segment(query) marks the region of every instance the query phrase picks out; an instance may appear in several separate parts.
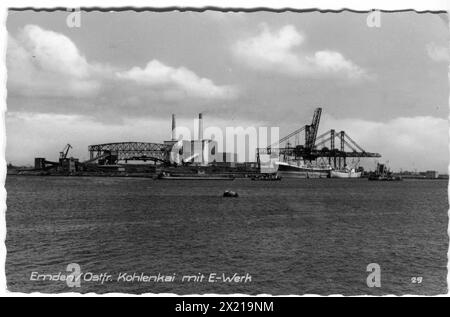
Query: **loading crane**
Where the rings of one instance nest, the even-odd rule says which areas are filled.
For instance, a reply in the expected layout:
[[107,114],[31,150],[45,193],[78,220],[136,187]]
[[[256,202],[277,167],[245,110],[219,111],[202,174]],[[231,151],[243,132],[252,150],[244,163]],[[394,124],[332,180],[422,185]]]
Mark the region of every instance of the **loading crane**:
[[[319,160],[326,160],[328,164],[336,168],[340,169],[346,166],[346,158],[370,158],[381,157],[380,153],[375,153],[367,152],[350,137],[344,130],[337,133],[332,129],[318,136],[319,125],[322,112],[322,108],[315,108],[311,125],[306,125],[290,133],[286,136],[282,138],[277,142],[265,148],[257,148],[257,163],[260,167],[260,155],[270,155],[275,154],[280,156],[280,160],[291,156],[295,160],[300,159],[311,162]],[[292,146],[289,140],[293,137],[299,138],[299,135],[304,131],[304,144]],[[339,148],[335,147],[337,137],[339,143]],[[285,146],[279,146],[285,142]]]
[[322,110],[322,108],[317,108],[314,113],[311,125],[306,125],[305,128],[305,148],[309,149],[313,149],[316,139],[320,121]]
[[305,125],[282,138],[277,142],[267,147],[268,150],[286,141],[288,141],[293,137],[298,136],[301,132],[305,131],[305,147],[313,148],[315,142],[320,121],[321,114],[323,109],[319,107],[315,109],[311,125]]
[[69,151],[72,147],[70,144],[67,144],[60,153],[60,159],[66,159]]
[[68,158],[68,153],[72,146],[68,143],[59,153],[59,158],[58,162],[46,160],[45,158],[39,157],[35,158],[35,169],[44,170],[76,170],[78,163],[78,159],[72,158]]

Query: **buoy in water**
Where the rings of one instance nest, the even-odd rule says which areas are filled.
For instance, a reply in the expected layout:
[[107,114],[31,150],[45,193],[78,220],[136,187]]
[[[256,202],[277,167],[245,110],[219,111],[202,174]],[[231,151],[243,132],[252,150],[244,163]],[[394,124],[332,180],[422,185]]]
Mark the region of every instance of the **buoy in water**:
[[226,190],[223,195],[223,197],[237,197],[239,196],[237,192]]

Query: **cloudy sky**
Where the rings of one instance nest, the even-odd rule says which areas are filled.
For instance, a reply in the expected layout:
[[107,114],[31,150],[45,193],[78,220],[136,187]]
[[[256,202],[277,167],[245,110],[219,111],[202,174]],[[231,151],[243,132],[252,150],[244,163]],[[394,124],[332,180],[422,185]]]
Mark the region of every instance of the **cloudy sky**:
[[54,160],[67,142],[73,146],[72,156],[88,158],[87,148],[89,144],[125,141],[160,142],[170,138],[170,115],[176,112],[178,124],[191,127],[198,112],[204,112],[205,127],[212,126],[279,126],[281,136],[311,121],[313,109],[321,105],[323,113],[319,134],[329,129],[344,130],[367,151],[380,152],[393,169],[435,169],[446,173],[448,158],[448,84],[449,40],[447,15],[406,13],[381,13],[381,27],[369,28],[366,22],[367,14],[353,13],[276,13],[168,12],[81,12],[81,27],[69,28],[66,23],[67,12],[9,12],[7,27],[9,34],[7,56],[8,84],[8,111],[6,116],[7,144],[6,160],[15,164],[32,164],[35,155]]

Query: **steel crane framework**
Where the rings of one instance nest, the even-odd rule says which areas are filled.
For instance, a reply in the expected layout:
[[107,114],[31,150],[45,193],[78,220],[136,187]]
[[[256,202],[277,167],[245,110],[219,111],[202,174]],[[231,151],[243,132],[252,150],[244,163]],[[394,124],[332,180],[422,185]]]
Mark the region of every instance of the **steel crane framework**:
[[[343,168],[346,164],[347,158],[376,158],[382,156],[378,153],[372,153],[366,151],[359,145],[344,131],[337,132],[333,129],[318,135],[319,125],[322,112],[322,108],[316,108],[313,117],[311,124],[305,125],[282,138],[276,143],[264,148],[257,148],[256,154],[258,163],[260,166],[260,155],[278,155],[281,160],[291,156],[295,159],[302,159],[310,162],[318,160],[325,160],[331,165],[336,168]],[[162,162],[160,163],[170,164],[170,153],[173,145],[168,144],[141,142],[121,142],[119,143],[111,143],[91,145],[87,148],[90,153],[90,158],[87,162],[92,162],[101,160],[105,160],[107,164],[114,164],[120,161],[136,160]],[[304,144],[297,144],[293,146],[290,140],[294,138],[299,141],[301,134],[304,134]],[[70,146],[68,145],[61,154],[66,156]]]
[[[372,153],[366,151],[359,145],[344,131],[337,132],[333,129],[330,130],[317,136],[322,110],[322,108],[316,108],[313,117],[311,125],[306,125],[294,131],[281,139],[276,143],[271,145],[266,148],[257,148],[257,161],[260,165],[260,155],[278,155],[281,159],[285,159],[289,157],[296,159],[302,159],[310,162],[318,160],[326,160],[332,167],[340,169],[346,165],[347,158],[376,158],[382,156],[378,153]],[[300,133],[304,133],[304,144],[292,146],[290,140],[294,137],[298,140]],[[338,139],[339,148],[336,147],[336,139]],[[279,146],[284,143],[286,146]]]

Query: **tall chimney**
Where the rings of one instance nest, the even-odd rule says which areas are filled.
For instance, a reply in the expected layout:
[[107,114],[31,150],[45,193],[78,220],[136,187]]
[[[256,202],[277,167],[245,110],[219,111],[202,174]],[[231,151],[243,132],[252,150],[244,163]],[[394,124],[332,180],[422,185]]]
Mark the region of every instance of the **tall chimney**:
[[199,113],[199,121],[198,132],[198,136],[199,140],[203,140],[203,128],[202,113]]
[[174,141],[176,140],[176,136],[175,133],[176,127],[175,114],[172,114],[172,125],[171,140]]

